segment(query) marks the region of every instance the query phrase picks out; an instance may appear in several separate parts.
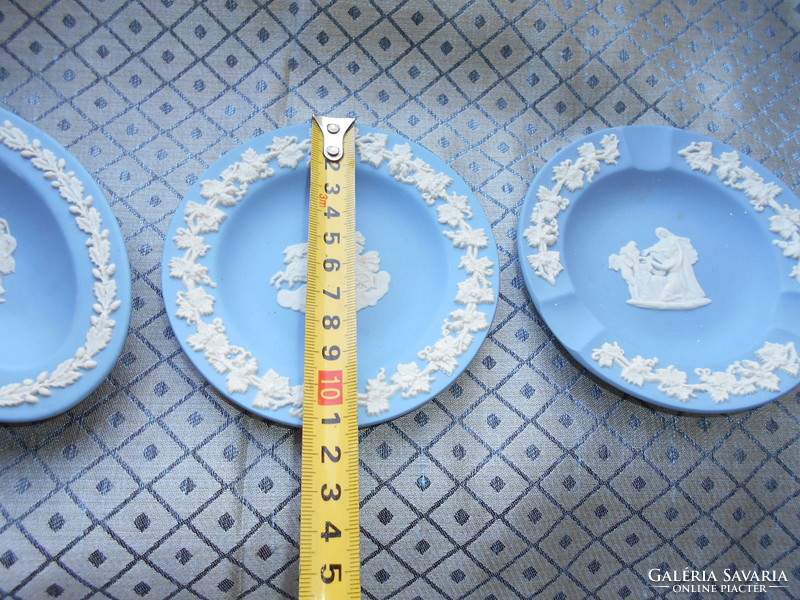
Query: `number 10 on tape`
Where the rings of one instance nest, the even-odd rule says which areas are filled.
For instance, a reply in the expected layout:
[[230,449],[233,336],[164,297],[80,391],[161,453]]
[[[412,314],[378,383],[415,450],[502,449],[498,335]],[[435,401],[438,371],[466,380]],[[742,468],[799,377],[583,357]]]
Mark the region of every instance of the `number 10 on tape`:
[[300,600],[321,600],[356,599],[360,597],[360,551],[358,469],[356,312],[355,285],[355,130],[353,120],[315,116],[312,125],[311,174],[309,211],[308,279],[306,311],[301,502]]

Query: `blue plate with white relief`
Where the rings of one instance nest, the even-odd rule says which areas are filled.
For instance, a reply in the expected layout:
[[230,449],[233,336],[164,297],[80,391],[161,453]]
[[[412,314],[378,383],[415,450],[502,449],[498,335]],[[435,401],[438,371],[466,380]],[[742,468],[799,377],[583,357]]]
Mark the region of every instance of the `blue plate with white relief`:
[[796,197],[760,164],[710,137],[667,127],[635,126],[596,132],[560,150],[536,177],[523,206],[518,244],[524,278],[539,313],[565,348],[590,371],[624,392],[654,404],[676,410],[706,413],[731,412],[754,407],[785,394],[800,382],[800,265],[800,205]]
[[4,187],[0,199],[0,377],[0,423],[35,421],[61,414],[89,395],[105,378],[117,360],[126,338],[130,312],[130,270],[119,225],[101,192],[84,168],[56,141],[16,115],[0,110],[0,178]]
[[[179,342],[200,373],[231,401],[246,410],[282,424],[301,426],[308,221],[310,126],[288,127],[256,138],[224,155],[187,194],[172,223],[164,253],[163,290],[169,316]],[[356,154],[357,253],[356,264],[358,319],[359,425],[374,425],[411,411],[441,392],[467,367],[487,335],[497,302],[498,256],[488,221],[467,184],[436,156],[402,137],[362,126],[357,131]]]

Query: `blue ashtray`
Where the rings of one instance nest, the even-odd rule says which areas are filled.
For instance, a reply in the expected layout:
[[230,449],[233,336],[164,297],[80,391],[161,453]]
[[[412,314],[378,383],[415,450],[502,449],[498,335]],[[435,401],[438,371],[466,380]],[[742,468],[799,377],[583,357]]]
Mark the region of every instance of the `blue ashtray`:
[[561,344],[589,371],[626,393],[650,403],[676,410],[703,413],[731,412],[755,407],[789,392],[800,380],[800,202],[768,169],[726,145],[703,135],[667,127],[631,126],[596,132],[562,149],[537,175],[523,205],[518,242],[522,271],[535,306]]

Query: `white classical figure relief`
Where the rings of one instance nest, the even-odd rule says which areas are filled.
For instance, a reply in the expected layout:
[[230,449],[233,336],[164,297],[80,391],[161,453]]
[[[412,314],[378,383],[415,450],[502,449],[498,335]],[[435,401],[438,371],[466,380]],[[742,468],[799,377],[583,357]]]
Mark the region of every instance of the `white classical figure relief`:
[[5,291],[3,284],[2,277],[15,272],[16,268],[16,264],[15,260],[12,256],[17,247],[17,240],[12,236],[10,227],[8,223],[5,219],[0,218],[0,303],[6,302],[2,296]]
[[[308,243],[299,243],[288,246],[283,252],[286,269],[275,274],[269,282],[278,290],[277,301],[280,306],[305,313],[308,273]],[[361,233],[356,232],[356,309],[360,310],[369,306],[375,306],[388,291],[391,278],[388,272],[380,270],[380,257],[377,251],[365,251],[366,240]],[[284,288],[284,283],[289,286]]]
[[617,254],[612,254],[609,258],[609,268],[620,273],[628,286],[630,295],[629,304],[644,308],[664,310],[686,310],[701,307],[711,302],[697,280],[693,266],[698,261],[698,254],[688,238],[678,236],[663,227],[658,227],[655,231],[658,241],[652,246],[640,252],[635,241],[628,242]]

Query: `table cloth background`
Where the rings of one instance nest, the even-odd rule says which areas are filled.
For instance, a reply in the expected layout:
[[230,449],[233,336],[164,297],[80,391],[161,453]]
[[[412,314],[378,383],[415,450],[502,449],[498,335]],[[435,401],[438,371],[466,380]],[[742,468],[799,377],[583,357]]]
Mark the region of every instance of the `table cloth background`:
[[[795,0],[687,1],[471,0],[465,2],[399,1],[223,1],[1,0],[0,5],[0,96],[3,105],[59,140],[95,177],[121,223],[133,272],[132,319],[125,349],[107,380],[73,411],[41,423],[0,428],[0,595],[18,599],[139,598],[291,598],[297,591],[300,460],[300,432],[246,415],[220,396],[194,369],[171,332],[159,286],[166,230],[184,193],[222,153],[258,134],[309,120],[313,113],[355,116],[359,123],[397,132],[434,151],[470,184],[490,219],[499,249],[501,279],[497,315],[479,355],[444,393],[401,419],[361,431],[362,580],[364,598],[451,599],[793,598],[800,597],[798,391],[755,410],[726,416],[700,416],[655,409],[622,395],[589,374],[564,352],[537,314],[523,283],[516,247],[521,203],[534,175],[559,148],[589,132],[627,123],[670,125],[713,136],[761,162],[795,192],[799,186],[800,6]],[[650,569],[722,573],[725,568],[783,572],[783,586],[759,593],[682,595],[653,585]]]

